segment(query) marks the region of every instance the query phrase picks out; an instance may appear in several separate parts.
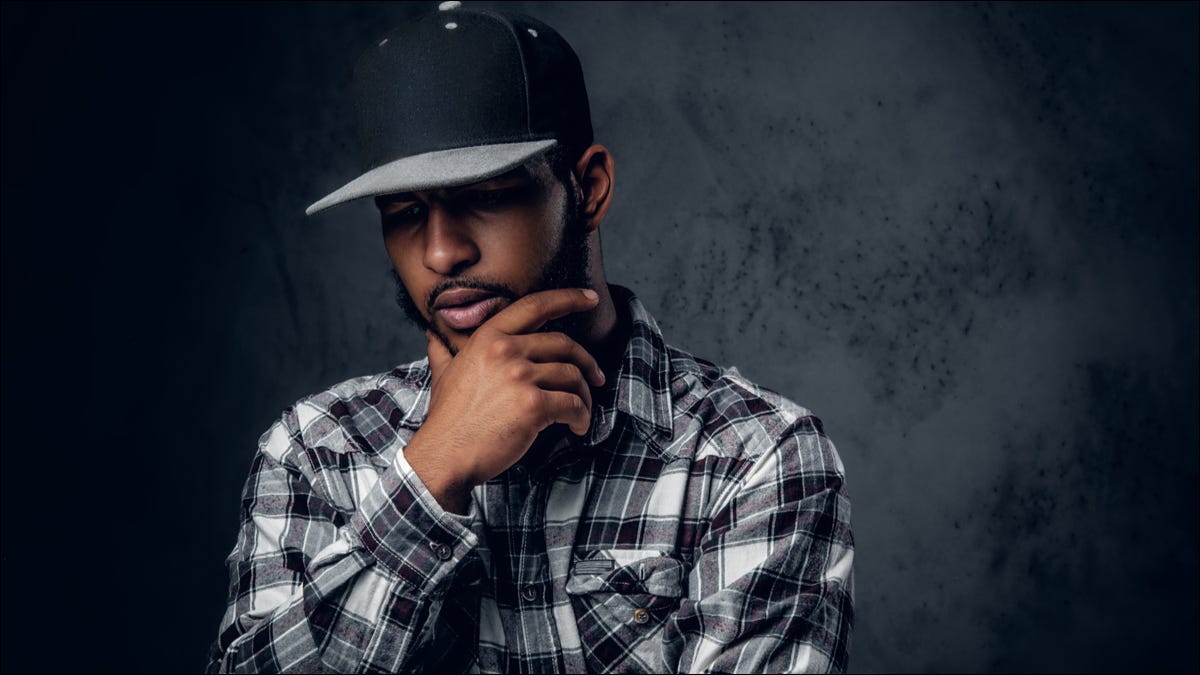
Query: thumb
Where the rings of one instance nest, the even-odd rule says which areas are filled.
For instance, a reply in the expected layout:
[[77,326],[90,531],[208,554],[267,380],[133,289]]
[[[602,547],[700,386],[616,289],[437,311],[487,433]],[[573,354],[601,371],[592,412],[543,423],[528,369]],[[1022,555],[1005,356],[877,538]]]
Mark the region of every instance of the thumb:
[[427,330],[426,332],[427,342],[427,353],[429,361],[431,373],[431,383],[436,384],[444,370],[453,358],[449,351],[439,338],[435,336],[432,332]]

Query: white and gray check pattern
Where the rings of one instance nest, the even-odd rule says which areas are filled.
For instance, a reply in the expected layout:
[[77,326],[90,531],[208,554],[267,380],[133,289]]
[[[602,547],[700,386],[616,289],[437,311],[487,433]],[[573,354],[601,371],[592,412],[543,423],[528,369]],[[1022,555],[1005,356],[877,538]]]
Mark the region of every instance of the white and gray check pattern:
[[655,321],[629,292],[613,286],[616,298],[628,306],[633,326],[618,376],[595,395],[592,427],[585,437],[545,434],[521,463],[473,491],[469,515],[448,514],[436,503],[404,458],[402,449],[426,418],[430,374],[424,359],[376,376],[353,379],[297,402],[262,437],[243,495],[241,528],[227,564],[230,575],[229,603],[210,657],[209,671],[543,672],[803,672],[845,670],[853,613],[853,543],[842,462],[815,415],[729,371],[665,345]]

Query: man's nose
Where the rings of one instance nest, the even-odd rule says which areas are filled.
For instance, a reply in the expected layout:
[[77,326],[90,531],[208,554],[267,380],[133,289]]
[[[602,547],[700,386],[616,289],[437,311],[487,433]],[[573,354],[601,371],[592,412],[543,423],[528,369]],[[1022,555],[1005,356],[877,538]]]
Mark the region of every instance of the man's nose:
[[470,228],[440,204],[435,204],[430,207],[427,217],[424,256],[424,264],[428,269],[445,276],[452,276],[479,261],[479,251],[470,233]]

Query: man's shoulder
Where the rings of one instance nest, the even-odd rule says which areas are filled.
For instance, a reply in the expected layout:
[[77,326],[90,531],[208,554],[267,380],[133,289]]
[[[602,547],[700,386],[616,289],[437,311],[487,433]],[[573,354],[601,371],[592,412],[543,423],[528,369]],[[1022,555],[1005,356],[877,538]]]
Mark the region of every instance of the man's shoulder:
[[735,367],[723,367],[675,347],[667,346],[670,361],[672,397],[677,413],[698,412],[727,421],[732,419],[755,418],[763,420],[766,424],[784,427],[790,426],[800,419],[814,416],[811,411],[774,390],[756,383],[747,378]]
[[423,359],[403,364],[382,372],[350,378],[303,397],[297,401],[294,407],[304,406],[320,411],[334,411],[349,402],[376,398],[381,394],[404,397],[417,397],[428,388],[428,359]]
[[416,428],[423,419],[428,403],[428,365],[427,358],[400,365],[383,372],[350,378],[296,400],[262,436],[260,447],[274,455],[283,454],[285,446],[325,450],[334,452],[363,451],[374,454],[384,451],[395,438],[394,429],[405,427]]
[[723,367],[678,348],[667,346],[670,363],[670,384],[676,445],[690,449],[696,458],[712,455],[743,459],[753,459],[771,450],[787,437],[798,433],[825,436],[821,422],[812,411],[772,389],[761,385],[747,378],[735,367]]

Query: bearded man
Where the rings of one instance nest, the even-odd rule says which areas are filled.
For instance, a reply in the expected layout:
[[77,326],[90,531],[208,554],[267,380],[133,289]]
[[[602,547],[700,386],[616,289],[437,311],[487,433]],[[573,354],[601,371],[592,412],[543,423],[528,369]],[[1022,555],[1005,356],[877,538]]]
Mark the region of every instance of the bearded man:
[[310,214],[352,199],[374,198],[403,309],[428,337],[427,358],[343,383],[295,402],[263,436],[244,491],[241,529],[227,563],[231,581],[227,610],[211,654],[209,671],[666,672],[784,672],[845,670],[853,612],[853,543],[841,459],[811,412],[742,376],[667,345],[653,317],[630,290],[607,284],[598,234],[614,197],[615,159],[594,138],[582,70],[573,49],[552,28],[527,16],[465,9],[452,2],[371,45],[356,67],[355,82],[365,173],[308,208]]

